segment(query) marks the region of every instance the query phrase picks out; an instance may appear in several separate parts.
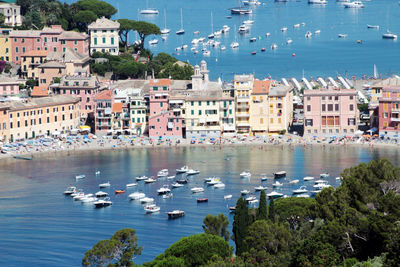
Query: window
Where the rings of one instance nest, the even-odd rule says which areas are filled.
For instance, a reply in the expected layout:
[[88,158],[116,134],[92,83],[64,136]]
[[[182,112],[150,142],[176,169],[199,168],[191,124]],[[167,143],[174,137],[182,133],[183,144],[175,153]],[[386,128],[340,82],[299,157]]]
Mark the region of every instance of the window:
[[57,52],[57,48],[55,46],[53,49],[54,52]]
[[322,106],[322,111],[325,112],[326,110],[326,105],[324,103]]
[[20,52],[19,51],[18,47],[16,47],[16,53]]
[[349,107],[350,111],[353,111],[354,109],[354,105],[352,104],[351,103]]
[[158,87],[154,86],[156,87],[153,87],[153,91],[158,91]]
[[194,110],[191,110],[191,115],[194,115]]
[[44,41],[46,44],[47,40],[47,37],[44,37]]
[[94,41],[94,45],[97,45],[97,38],[95,36]]
[[349,117],[348,122],[349,127],[351,125],[355,125],[355,118],[350,118]]
[[339,104],[335,104],[335,111],[339,111]]
[[211,105],[210,104],[210,101],[207,101],[207,106]]
[[202,115],[202,111],[200,109],[198,112],[198,115]]
[[163,103],[161,101],[160,106],[161,107],[163,107]]
[[51,118],[47,117],[47,123],[50,123],[50,119]]
[[338,101],[338,96],[335,96],[335,100]]
[[22,43],[26,42],[25,41],[24,37],[23,39],[22,37]]
[[74,44],[75,45],[77,45],[77,41],[75,39]]
[[194,101],[191,101],[191,106],[194,106]]
[[350,96],[350,98],[349,96],[350,100],[353,100],[354,96]]
[[307,105],[307,112],[310,112],[311,110],[311,105]]
[[111,37],[111,42],[112,46],[114,43],[114,39],[115,38]]
[[201,106],[201,101],[198,101],[198,105]]
[[106,38],[104,36],[102,39],[102,43],[105,44],[106,42]]
[[313,126],[313,119],[306,119],[305,122],[305,126]]
[[323,95],[322,100],[325,100],[325,96],[324,97]]
[[328,111],[333,111],[333,104],[328,104]]

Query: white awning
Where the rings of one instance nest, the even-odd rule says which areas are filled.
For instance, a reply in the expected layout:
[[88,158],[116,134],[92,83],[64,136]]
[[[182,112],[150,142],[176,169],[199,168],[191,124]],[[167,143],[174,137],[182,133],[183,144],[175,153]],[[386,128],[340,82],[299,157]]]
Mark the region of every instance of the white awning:
[[163,93],[162,96],[168,96],[170,94],[166,93]]
[[161,94],[155,94],[156,97],[161,97],[163,95]]
[[178,108],[174,108],[173,111],[174,112],[180,112],[182,110]]
[[168,122],[168,128],[171,129],[174,127],[174,123],[172,122]]
[[214,122],[219,121],[219,119],[212,117],[207,117],[206,120],[206,122]]
[[170,100],[170,102],[169,100],[170,104],[182,104],[185,102],[182,100]]

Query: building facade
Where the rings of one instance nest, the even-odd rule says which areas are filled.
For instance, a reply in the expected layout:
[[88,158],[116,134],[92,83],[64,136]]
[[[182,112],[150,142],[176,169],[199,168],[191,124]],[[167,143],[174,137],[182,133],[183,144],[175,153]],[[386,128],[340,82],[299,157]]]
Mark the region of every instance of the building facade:
[[113,105],[112,90],[104,90],[98,93],[97,93],[94,99],[95,103],[95,130],[96,134],[105,134],[113,132]]
[[[271,81],[269,80],[260,81],[256,79],[253,84],[253,89],[252,89],[250,105],[249,114],[245,113],[245,116],[249,115],[250,117],[249,121],[252,135],[263,135],[268,133],[269,127],[269,104],[268,106],[269,100],[268,100]],[[241,115],[241,113],[238,113],[237,116]]]
[[10,36],[11,29],[0,29],[0,60],[3,61],[11,61],[12,57],[12,49]]
[[268,120],[269,120],[268,132],[271,133],[279,134],[287,132],[293,120],[293,88],[280,83],[276,81],[271,81],[271,85],[268,100],[269,110],[268,112],[269,116]]
[[24,84],[26,82],[18,80],[16,77],[12,77],[0,76],[0,96],[14,96],[19,94],[19,86],[20,84]]
[[32,50],[28,52],[27,52],[22,55],[21,66],[21,76],[28,79],[38,79],[39,75],[39,70],[38,66],[43,63],[45,63],[48,52],[43,50]]
[[5,17],[5,19],[4,24],[10,26],[14,27],[17,26],[21,26],[22,24],[22,18],[20,12],[20,6],[14,3],[0,3],[0,13],[2,13]]
[[250,134],[250,96],[252,92],[254,80],[254,75],[250,74],[251,75],[241,75],[234,75],[234,92],[236,111],[236,129],[237,133],[242,134]]
[[119,33],[120,23],[115,21],[110,20],[104,17],[98,19],[89,25],[88,28],[90,36],[90,53],[97,52],[108,53],[112,55],[119,55]]
[[304,90],[304,135],[313,136],[326,136],[349,135],[353,134],[357,131],[359,118],[359,112],[357,106],[357,92],[353,89],[338,89],[336,88],[332,89]]
[[379,99],[379,133],[384,134],[390,136],[399,135],[400,131],[400,86],[391,86],[389,87],[384,87],[382,91],[382,95]]

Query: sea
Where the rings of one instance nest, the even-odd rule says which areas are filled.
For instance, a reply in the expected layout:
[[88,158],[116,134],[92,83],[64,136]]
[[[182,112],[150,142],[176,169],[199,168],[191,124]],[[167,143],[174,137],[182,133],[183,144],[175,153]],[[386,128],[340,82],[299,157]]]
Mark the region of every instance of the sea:
[[[262,5],[250,7],[254,12],[250,15],[231,15],[230,8],[239,6],[237,0],[204,0],[200,1],[186,0],[105,0],[119,9],[112,19],[126,18],[151,22],[163,29],[166,25],[172,31],[163,42],[160,36],[151,36],[146,39],[145,47],[150,49],[155,55],[161,52],[173,54],[177,59],[188,62],[193,65],[198,64],[203,60],[207,61],[210,72],[210,78],[215,80],[219,78],[223,81],[231,81],[234,74],[253,73],[258,79],[269,78],[277,79],[286,78],[308,78],[345,76],[350,79],[354,78],[372,77],[375,64],[381,77],[386,77],[400,72],[400,43],[396,40],[382,39],[382,34],[389,31],[400,35],[400,6],[397,0],[373,0],[364,2],[365,9],[344,8],[343,4],[332,0],[328,0],[328,5],[311,5],[305,0],[280,3],[272,0],[260,1]],[[197,46],[198,54],[191,52],[191,41],[195,38],[206,37],[213,31],[220,30],[224,24],[230,27],[230,32],[214,39],[226,47],[225,52],[218,48],[207,47],[211,52],[210,56],[203,56],[202,46]],[[237,33],[238,28],[246,19],[255,21],[249,33],[242,35]],[[142,15],[139,11],[148,8],[157,8],[159,15]],[[183,26],[185,35],[176,35],[175,32],[181,28],[181,9]],[[135,33],[130,33],[129,39],[131,43],[139,39]],[[150,46],[147,41],[155,38],[159,40],[158,44]],[[230,44],[237,39],[239,49],[231,49]],[[368,29],[366,25],[378,25],[380,29]],[[176,52],[176,48],[186,44],[188,48]],[[304,38],[307,31],[313,32],[312,38]],[[293,28],[294,24],[305,23],[305,27]],[[337,34],[346,34],[348,38],[339,38]],[[278,48],[274,50],[270,49],[272,44],[277,44]],[[256,42],[248,41],[253,37],[257,38]],[[284,33],[280,30],[285,27],[289,28]],[[292,44],[286,44],[288,39],[292,40]],[[266,48],[266,52],[261,52],[261,48]],[[193,33],[200,30],[198,36]],[[321,34],[314,34],[318,29]],[[271,33],[268,38],[265,33]],[[257,55],[251,55],[254,50]]]
[[[274,190],[292,196],[292,191],[304,185],[308,190],[312,190],[313,181],[304,182],[302,177],[313,176],[317,179],[321,173],[327,172],[331,175],[327,179],[334,188],[340,185],[340,180],[336,179],[344,169],[372,159],[386,158],[398,165],[400,158],[400,151],[396,148],[381,148],[346,146],[254,146],[219,147],[135,148],[130,150],[104,151],[38,155],[32,160],[5,159],[0,161],[0,266],[79,266],[86,251],[99,241],[110,238],[115,231],[124,228],[132,228],[136,230],[139,245],[143,247],[142,255],[135,257],[136,264],[151,261],[156,256],[182,237],[202,232],[202,222],[206,215],[224,213],[229,219],[231,232],[233,216],[228,210],[228,206],[234,206],[243,188],[254,192],[254,187],[261,185],[268,186],[267,193]],[[173,198],[165,199],[157,195],[157,190],[165,185],[169,186],[175,181],[162,178],[152,184],[138,183],[137,187],[127,189],[126,184],[135,182],[135,176],[155,176],[159,170],[167,168],[172,176],[176,169],[185,165],[199,170],[200,174],[188,177],[189,182],[183,188],[173,189]],[[98,185],[108,181],[112,186],[102,189],[110,194],[112,206],[96,209],[92,204],[84,204],[62,194],[67,186],[75,186],[87,193],[94,193],[100,190]],[[136,191],[144,192],[148,197],[155,197],[155,203],[162,208],[159,213],[146,215],[140,202],[129,200],[128,195]],[[273,178],[263,182],[259,178],[263,175],[271,176],[275,171],[287,170],[287,177],[278,180],[285,185],[277,189],[272,188]],[[226,185],[224,189],[216,189],[205,184],[204,177],[217,176]],[[176,209],[185,211],[185,217],[169,221],[166,212]],[[204,187],[205,192],[193,195],[189,189],[194,187]],[[238,175],[245,170],[249,170],[252,174],[251,178],[242,178]],[[208,203],[197,203],[196,198],[209,198]],[[125,194],[115,195],[113,190],[126,189]],[[85,174],[86,178],[76,181],[75,175]],[[296,178],[300,182],[294,185],[288,183]],[[225,201],[224,196],[230,194],[232,198]],[[101,175],[94,175],[99,170]]]

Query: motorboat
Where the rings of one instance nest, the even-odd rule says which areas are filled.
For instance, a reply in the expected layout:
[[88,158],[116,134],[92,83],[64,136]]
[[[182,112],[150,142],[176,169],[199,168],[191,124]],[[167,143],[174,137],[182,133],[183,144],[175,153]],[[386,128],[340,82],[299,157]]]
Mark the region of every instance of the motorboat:
[[197,193],[204,192],[204,188],[200,187],[193,187],[195,188],[191,188],[191,192],[193,193]]
[[328,178],[329,177],[329,173],[321,173],[320,176],[320,178]]
[[268,31],[265,35],[266,35],[267,38],[268,36],[269,38],[270,34]]
[[163,169],[161,170],[157,173],[158,178],[159,177],[164,177],[168,176],[169,172],[168,173],[168,169]]
[[262,181],[267,181],[268,179],[269,178],[265,175],[262,175],[261,180]]
[[184,46],[183,44],[181,48],[184,50],[188,48],[188,45],[184,44]]
[[262,3],[257,0],[246,0],[242,2],[244,3],[242,4],[247,5],[259,5]]
[[146,176],[141,176],[134,178],[138,181],[140,181],[148,179],[148,177]]
[[177,176],[172,175],[174,176],[168,176],[167,179],[173,179]]
[[231,8],[231,14],[236,15],[241,15],[252,14],[252,10],[250,9],[246,9],[239,7],[237,8]]
[[137,200],[145,197],[145,194],[141,192],[135,192],[128,195],[128,197],[132,200]]
[[173,193],[169,193],[165,194],[162,196],[164,200],[165,199],[172,198],[173,197]]
[[293,27],[294,28],[299,28],[300,26],[299,22],[298,24],[294,24]]
[[267,197],[270,198],[278,198],[283,196],[283,194],[281,193],[275,192],[277,191],[272,191],[272,192],[267,194]]
[[249,26],[243,24],[239,27],[238,32],[241,33],[245,33],[249,32],[250,28]]
[[250,191],[245,189],[246,190],[241,190],[241,195],[246,195],[250,193]]
[[147,213],[155,213],[160,211],[160,207],[155,205],[156,204],[149,204],[151,205],[147,205],[144,207],[144,211]]
[[137,183],[130,183],[126,185],[127,188],[137,186]]
[[221,51],[225,51],[226,50],[226,46],[222,45],[220,48]]
[[242,171],[244,172],[240,173],[240,176],[244,178],[250,178],[251,176],[251,175],[250,171]]
[[256,42],[257,38],[253,37],[248,40],[251,42]]
[[383,39],[397,39],[397,35],[393,33],[392,33],[389,31],[388,30],[386,34],[385,32],[382,36]]
[[214,36],[218,38],[219,37],[222,35],[222,30],[218,30],[214,32]]
[[200,31],[198,30],[196,31],[194,31],[193,34],[196,35],[200,34]]
[[88,203],[98,201],[98,198],[94,197],[92,193],[91,195],[93,196],[86,196],[81,199],[81,202],[84,203]]
[[166,194],[171,192],[171,190],[167,187],[169,186],[165,185],[163,187],[157,190],[157,193],[160,195]]
[[123,189],[119,190],[115,190],[115,194],[124,194],[125,192],[125,190],[121,190]]
[[212,33],[208,35],[208,39],[213,39],[215,37],[214,33]]
[[302,179],[305,181],[309,181],[314,180],[314,177],[308,176],[307,176]]
[[185,186],[184,185],[180,183],[174,183],[170,185],[173,187],[171,188],[177,188]]
[[203,56],[210,56],[211,54],[212,53],[208,50],[206,50],[203,52]]
[[248,201],[249,204],[254,204],[259,202],[259,200],[257,199],[252,200]]
[[233,198],[232,197],[232,195],[225,195],[224,198],[225,200]]
[[180,184],[184,184],[188,183],[188,180],[186,179],[180,179],[175,181]]
[[354,2],[345,3],[343,4],[345,8],[364,8],[364,4],[360,1],[352,1]]
[[308,192],[308,189],[307,191],[306,186],[301,186],[300,188],[293,190],[293,194],[300,194]]
[[83,189],[78,189],[78,190],[70,195],[72,197],[73,197],[81,193],[83,193]]
[[[191,42],[192,45],[197,45],[199,42],[200,41],[196,38],[194,38]],[[177,168],[177,172],[178,174],[178,170]],[[185,167],[187,167],[186,165]]]
[[276,181],[271,185],[274,187],[280,187],[284,185],[278,181]]
[[182,217],[185,215],[185,212],[180,210],[172,210],[174,211],[167,212],[168,217],[169,219],[173,219],[177,218]]
[[321,30],[317,30],[313,33],[316,35],[320,34],[321,32]]
[[303,22],[300,24],[304,27],[306,24],[307,23]]
[[300,181],[297,179],[293,179],[295,180],[292,180],[288,183],[291,184],[296,184]]
[[338,34],[338,38],[347,38],[348,35],[346,34]]
[[158,39],[153,39],[148,42],[150,46],[151,45],[155,45],[158,44],[159,40],[158,42]]
[[309,31],[307,31],[305,35],[306,38],[311,38],[312,37],[312,33]]
[[149,177],[151,178],[149,178],[143,181],[146,183],[152,183],[156,182],[156,179]]
[[75,186],[71,186],[67,188],[63,193],[66,195],[70,195],[76,192],[77,192],[77,190]]
[[208,202],[208,198],[198,198],[197,200],[197,204],[198,203]]
[[230,208],[229,206],[229,210],[232,214],[233,213],[236,211],[236,206],[231,206]]
[[202,37],[198,38],[199,43],[203,43],[205,41],[205,37]]
[[156,9],[152,9],[148,8],[148,9],[141,10],[140,13],[140,14],[145,15],[158,15],[159,13],[160,12]]
[[283,32],[285,32],[289,29],[286,27],[285,27],[281,28],[282,33]]
[[245,199],[246,202],[248,202],[258,199],[253,195],[250,196]]
[[293,40],[289,38],[288,40],[287,38],[286,44],[290,44],[294,41]]
[[311,196],[309,194],[303,193],[301,194],[296,195],[296,197],[303,198],[308,198]]
[[339,176],[334,178],[336,179],[334,180],[337,180],[338,181],[343,179],[343,177]]
[[84,192],[80,192],[78,193],[74,196],[73,197],[74,200],[79,200],[85,196]]
[[255,191],[260,191],[265,190],[268,188],[265,186],[260,185],[260,186],[255,187]]
[[232,42],[230,45],[231,48],[238,48],[239,47],[239,43],[237,42]]
[[144,197],[138,200],[143,204],[146,203],[150,203],[154,202],[154,198]]
[[219,178],[213,177],[215,178],[211,178],[209,181],[205,182],[209,185],[214,185],[221,182],[220,179],[221,178]]
[[101,172],[100,171],[96,171],[95,173],[96,177],[98,174],[99,176]]
[[110,187],[110,182],[105,182],[107,183],[103,183],[99,184],[99,188],[103,188]]
[[86,177],[86,176],[82,174],[83,175],[77,175],[75,176],[76,180],[82,179]]
[[104,197],[108,196],[108,193],[107,192],[99,191],[95,193],[95,196],[98,197]]
[[266,50],[265,46],[264,48],[263,46],[261,49],[261,52],[265,52]]
[[98,200],[93,202],[93,203],[96,208],[100,208],[112,205],[112,203],[109,197],[107,197],[103,199],[98,199]]
[[281,171],[274,173],[274,178],[282,178],[286,177],[286,173],[287,175],[286,171]]
[[200,171],[198,170],[190,169],[187,171],[187,175],[195,175],[200,173]]
[[246,20],[242,22],[244,23],[243,24],[247,25],[251,25],[254,24],[254,20]]
[[371,25],[367,24],[367,28],[372,29],[378,29],[381,27],[378,25]]
[[220,189],[223,188],[225,188],[225,184],[221,182],[220,182],[216,184],[215,183],[214,188]]
[[230,31],[230,27],[226,25],[225,24],[222,28],[222,32],[225,33],[229,32]]
[[308,0],[308,3],[311,4],[323,4],[324,5],[328,3],[326,0]]

